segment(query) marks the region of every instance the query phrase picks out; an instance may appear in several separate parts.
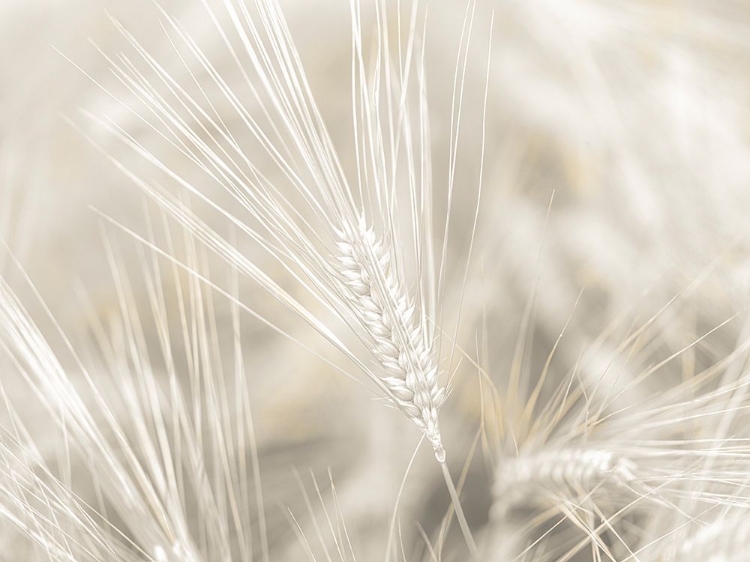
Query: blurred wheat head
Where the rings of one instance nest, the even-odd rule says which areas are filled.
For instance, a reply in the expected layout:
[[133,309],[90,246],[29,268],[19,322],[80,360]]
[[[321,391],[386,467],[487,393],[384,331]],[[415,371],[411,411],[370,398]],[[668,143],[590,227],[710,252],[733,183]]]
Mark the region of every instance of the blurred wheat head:
[[[173,17],[169,7],[152,9],[151,33],[112,18],[104,24],[119,37],[93,49],[94,59],[64,53],[65,69],[89,82],[87,104],[67,121],[146,201],[131,195],[88,211],[103,242],[90,252],[108,273],[72,298],[82,320],[75,340],[23,255],[31,250],[19,194],[32,177],[17,178],[18,144],[3,145],[3,235],[13,252],[1,252],[0,331],[5,358],[0,514],[8,523],[0,556],[25,559],[134,561],[426,559],[525,560],[741,560],[747,544],[746,354],[744,244],[745,127],[727,124],[742,116],[743,81],[728,78],[722,90],[704,85],[747,57],[742,7],[658,6],[587,1],[440,5],[375,0],[313,10],[302,4],[205,0]],[[320,20],[337,26],[349,54],[327,51]],[[430,443],[441,471],[419,461],[420,436]],[[370,396],[398,411],[415,431],[377,407],[362,407]],[[311,479],[294,472],[295,490],[283,476],[290,464],[311,468]],[[306,72],[317,46],[330,63]],[[364,385],[365,393],[346,391],[344,375]],[[273,416],[273,400],[280,395],[286,407]],[[455,514],[463,538],[449,532]],[[461,471],[455,484],[447,463]]]

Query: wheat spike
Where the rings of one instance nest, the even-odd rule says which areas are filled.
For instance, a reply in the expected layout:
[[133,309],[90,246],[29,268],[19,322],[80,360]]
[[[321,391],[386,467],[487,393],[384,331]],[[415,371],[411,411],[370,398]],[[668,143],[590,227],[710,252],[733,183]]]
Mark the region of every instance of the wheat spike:
[[609,491],[630,490],[636,479],[637,466],[632,460],[603,449],[564,449],[556,451],[547,451],[534,455],[519,458],[502,463],[497,471],[493,492],[495,499],[493,510],[493,516],[498,518],[502,517],[514,508],[521,505],[549,502],[557,503],[562,499],[588,498],[591,494],[603,488]]
[[431,443],[438,461],[444,462],[445,456],[438,420],[438,411],[445,399],[445,388],[438,383],[438,368],[424,330],[415,316],[415,306],[393,266],[393,258],[383,241],[378,239],[374,231],[361,220],[358,236],[342,231],[337,245],[340,252],[338,261],[342,290],[364,331],[363,339],[370,340],[372,351],[383,370],[381,380],[390,399],[402,411],[422,430]]

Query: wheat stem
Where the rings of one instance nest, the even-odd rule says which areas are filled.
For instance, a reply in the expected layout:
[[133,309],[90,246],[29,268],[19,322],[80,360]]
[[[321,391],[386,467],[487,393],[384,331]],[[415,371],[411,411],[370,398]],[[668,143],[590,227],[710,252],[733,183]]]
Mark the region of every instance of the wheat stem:
[[481,560],[476,544],[473,538],[467,522],[454,484],[445,460],[439,462],[455,511],[457,519],[463,535],[468,547],[473,560],[477,562]]

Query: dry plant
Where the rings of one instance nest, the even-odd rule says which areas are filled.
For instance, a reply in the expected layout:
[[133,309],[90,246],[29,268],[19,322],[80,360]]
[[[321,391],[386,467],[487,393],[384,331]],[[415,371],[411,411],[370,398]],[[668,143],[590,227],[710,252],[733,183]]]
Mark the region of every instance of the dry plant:
[[[0,148],[0,237],[0,346],[1,350],[0,505],[0,559],[181,562],[273,560],[452,560],[534,561],[742,560],[748,545],[747,369],[750,334],[744,316],[742,247],[746,242],[740,181],[716,172],[728,185],[715,193],[686,188],[692,167],[708,163],[745,179],[746,130],[725,125],[742,117],[743,81],[729,80],[718,107],[710,105],[703,78],[718,79],[735,60],[748,61],[740,8],[727,1],[722,14],[703,8],[584,1],[517,3],[469,1],[462,5],[350,0],[347,21],[329,21],[345,30],[349,56],[330,60],[349,83],[324,89],[338,78],[306,71],[315,50],[302,33],[326,34],[285,16],[311,8],[271,0],[201,0],[175,18],[170,7],[152,7],[160,41],[111,16],[106,25],[118,39],[95,40],[92,59],[63,51],[67,71],[87,78],[91,94],[69,124],[146,202],[135,225],[117,208],[92,209],[104,247],[86,250],[111,273],[100,291],[84,288],[69,299],[85,319],[82,333],[69,330],[26,265],[29,215],[17,195],[37,178],[18,178],[20,151],[5,140]],[[301,401],[283,410],[279,433],[297,429],[309,442],[310,409],[326,414],[325,430],[369,423],[373,431],[362,460],[342,487],[328,457],[326,478],[294,472],[297,491],[275,474],[289,459],[271,460],[278,443],[262,441],[269,385],[287,366]],[[411,436],[377,410],[364,410],[362,395],[338,395],[349,377],[412,424]],[[360,509],[355,532],[346,518],[361,497],[381,493],[368,481],[388,471],[393,496]],[[417,454],[426,439],[440,468],[440,491]],[[728,148],[723,154],[688,146],[684,139],[704,135]],[[415,479],[422,485],[421,509],[403,507]],[[359,536],[373,530],[377,549],[358,552]],[[652,100],[671,101],[678,92],[682,109],[650,107]],[[436,52],[441,52],[443,77],[429,69]],[[654,258],[659,252],[672,252],[673,270]],[[287,362],[297,352],[318,368]],[[449,537],[454,516],[464,544]],[[702,234],[715,218],[723,232]],[[678,177],[659,191],[658,179]],[[700,213],[704,200],[717,216]],[[301,508],[286,507],[292,494]]]
[[[164,15],[178,44],[174,51],[193,77],[193,65],[209,76],[282,180],[269,180],[269,171],[259,168],[249,146],[238,143],[220,117],[212,115],[213,101],[199,88],[205,99],[192,94],[119,25],[140,59],[137,64],[124,55],[109,59],[116,76],[143,108],[135,115],[177,149],[230,199],[223,205],[210,198],[210,190],[186,178],[181,170],[168,166],[114,122],[98,121],[187,192],[222,215],[238,232],[267,252],[315,303],[306,304],[214,230],[177,196],[133,175],[139,186],[199,240],[245,277],[249,277],[316,330],[368,376],[383,397],[413,421],[431,443],[452,498],[457,518],[474,560],[479,557],[448,469],[438,418],[455,353],[450,328],[444,324],[444,294],[458,140],[475,5],[467,5],[454,80],[454,101],[445,218],[434,217],[428,118],[422,62],[424,17],[417,2],[409,12],[392,15],[385,2],[375,2],[375,51],[365,54],[360,3],[352,2],[352,121],[356,160],[356,177],[348,179],[318,110],[285,21],[276,2],[257,2],[252,11],[242,3],[225,2],[219,16],[206,4],[208,14],[246,80],[245,88],[257,102],[260,118],[246,109],[243,95],[229,87],[198,46],[168,15]],[[332,320],[351,328],[376,364],[363,359],[329,327]],[[447,339],[450,354],[441,358],[441,343]],[[478,159],[480,194],[484,147]],[[392,33],[399,45],[391,52]],[[391,31],[389,21],[396,17],[397,27]],[[488,90],[486,85],[482,100],[486,107]],[[442,223],[443,233],[433,232]],[[368,72],[366,57],[373,61]]]

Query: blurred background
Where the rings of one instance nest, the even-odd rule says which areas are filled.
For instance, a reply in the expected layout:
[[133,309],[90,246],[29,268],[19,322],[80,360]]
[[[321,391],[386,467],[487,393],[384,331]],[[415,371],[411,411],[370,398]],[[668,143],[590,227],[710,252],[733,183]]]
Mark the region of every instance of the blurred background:
[[[458,342],[492,377],[503,412],[488,413],[476,369],[466,361],[456,375],[455,390],[443,416],[452,470],[458,475],[473,450],[464,492],[466,516],[479,537],[491,533],[491,491],[495,462],[534,438],[528,428],[513,426],[553,351],[538,409],[575,373],[584,382],[622,391],[617,407],[653,398],[736,352],[747,336],[744,316],[750,285],[750,8],[741,1],[477,0],[467,64],[453,215],[457,226],[448,246],[452,256],[466,256],[477,195],[485,77],[489,76],[484,179],[477,233],[465,288],[463,269],[450,272],[446,299],[462,303]],[[0,5],[0,237],[0,273],[22,297],[31,297],[24,271],[70,340],[91,357],[102,392],[118,394],[92,325],[94,317],[112,333],[122,313],[112,263],[131,274],[133,307],[149,312],[148,283],[138,274],[149,260],[146,248],[102,218],[104,214],[142,234],[160,229],[159,214],[107,154],[138,176],[151,177],[153,169],[80,111],[103,115],[172,165],[180,166],[179,157],[115,98],[136,104],[112,75],[107,57],[133,50],[113,18],[157,58],[179,72],[159,8],[146,0],[1,0]],[[332,481],[360,561],[381,557],[399,487],[420,436],[410,423],[318,358],[249,317],[243,317],[241,342],[252,403],[273,560],[299,560],[305,552],[288,517],[287,506],[309,535],[319,509],[312,477],[328,493]],[[351,103],[351,34],[349,1],[282,0],[281,4],[317,103],[345,166],[352,166]],[[467,5],[463,2],[426,0],[425,60],[436,198],[444,197],[452,115],[452,88]],[[415,560],[425,556],[419,532],[433,536],[450,501],[427,446],[420,449],[399,505],[399,526]],[[199,41],[229,84],[242,80],[199,1],[163,1],[159,5]],[[2,382],[12,399],[21,405],[42,452],[54,458],[57,444],[31,393],[6,364]],[[272,315],[297,338],[336,362],[334,354],[254,287],[240,285],[241,302]],[[219,353],[231,360],[232,309],[218,297],[213,311]],[[680,351],[678,358],[636,385],[630,383],[649,367]],[[641,342],[622,357],[621,343],[647,323]],[[491,441],[473,448],[482,416],[487,416]],[[28,305],[43,329],[52,329],[37,303]],[[375,23],[371,6],[363,11],[365,36]],[[144,321],[145,338],[155,346],[160,334]],[[216,107],[218,115],[237,121],[231,107]],[[225,271],[215,263],[212,277],[228,283]],[[461,537],[453,530],[448,544],[461,548]],[[219,216],[207,221],[221,229]],[[304,490],[314,498],[307,507]]]

